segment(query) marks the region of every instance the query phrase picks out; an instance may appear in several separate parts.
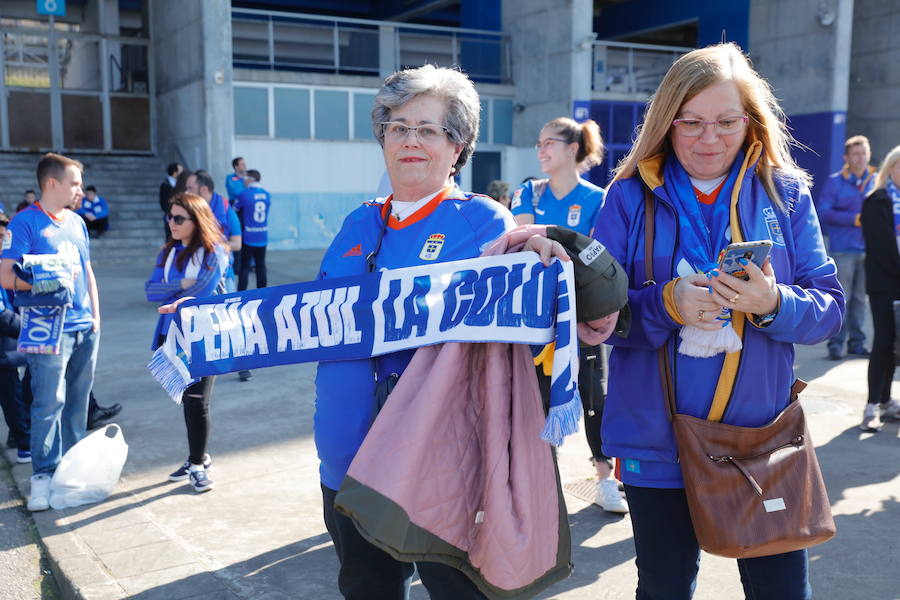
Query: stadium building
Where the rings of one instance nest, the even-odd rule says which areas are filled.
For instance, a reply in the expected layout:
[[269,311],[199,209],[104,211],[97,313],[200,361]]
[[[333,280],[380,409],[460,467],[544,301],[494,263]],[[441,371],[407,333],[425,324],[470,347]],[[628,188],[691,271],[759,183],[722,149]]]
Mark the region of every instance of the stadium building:
[[[0,5],[0,172],[8,181],[0,198],[8,211],[34,182],[28,168],[38,151],[55,150],[81,157],[88,166],[86,182],[109,179],[113,228],[111,244],[148,245],[161,235],[160,213],[153,194],[169,161],[210,170],[223,183],[235,155],[263,173],[263,186],[272,192],[271,248],[325,247],[350,209],[375,194],[384,177],[383,161],[368,118],[381,79],[399,68],[429,63],[460,68],[476,81],[482,100],[482,129],[477,151],[459,177],[462,188],[482,192],[493,178],[516,184],[528,175],[540,176],[533,145],[542,124],[559,115],[596,119],[609,149],[606,161],[588,175],[603,186],[611,169],[627,150],[647,100],[674,59],[690,49],[726,40],[740,44],[775,88],[796,137],[808,148],[797,150],[799,161],[820,181],[841,166],[844,139],[854,133],[870,137],[875,161],[900,141],[900,3],[871,0],[236,0],[4,0]],[[128,231],[153,231],[153,238]]]

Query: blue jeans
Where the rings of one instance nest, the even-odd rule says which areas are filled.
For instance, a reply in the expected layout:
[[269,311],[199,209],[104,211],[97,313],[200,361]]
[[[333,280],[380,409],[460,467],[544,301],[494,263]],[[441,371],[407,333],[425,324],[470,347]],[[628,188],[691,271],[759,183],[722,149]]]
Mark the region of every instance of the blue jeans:
[[89,394],[92,387],[100,334],[89,329],[63,333],[58,354],[27,354],[27,360],[30,371],[33,400],[31,411],[31,443],[33,474],[53,474],[64,453],[86,435]]
[[867,305],[867,299],[865,289],[865,254],[861,252],[833,252],[832,257],[836,263],[838,279],[844,291],[846,306],[845,317],[840,330],[837,335],[829,339],[828,348],[842,353],[845,340],[849,350],[861,349],[865,344],[865,336],[863,329]]
[[[624,485],[631,515],[638,571],[638,586],[635,600],[689,600],[694,592],[700,560],[700,550],[694,533],[684,490],[637,487]],[[806,549],[782,554],[748,559],[738,559],[738,566],[746,600],[809,600],[813,597],[808,579],[808,558]]]

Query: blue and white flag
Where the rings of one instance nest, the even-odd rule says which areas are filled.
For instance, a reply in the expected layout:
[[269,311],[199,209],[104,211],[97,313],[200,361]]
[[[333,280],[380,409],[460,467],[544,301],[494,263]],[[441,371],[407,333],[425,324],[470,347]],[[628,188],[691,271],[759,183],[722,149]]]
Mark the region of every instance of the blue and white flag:
[[546,268],[534,252],[524,252],[376,272],[357,276],[291,284],[185,301],[171,324],[165,342],[156,351],[148,367],[173,400],[179,403],[184,389],[202,376],[294,363],[360,359],[444,342],[495,342],[537,344],[556,343],[551,384],[550,410],[542,438],[558,446],[564,437],[577,431],[582,408],[577,388],[578,364],[573,264],[556,260]]

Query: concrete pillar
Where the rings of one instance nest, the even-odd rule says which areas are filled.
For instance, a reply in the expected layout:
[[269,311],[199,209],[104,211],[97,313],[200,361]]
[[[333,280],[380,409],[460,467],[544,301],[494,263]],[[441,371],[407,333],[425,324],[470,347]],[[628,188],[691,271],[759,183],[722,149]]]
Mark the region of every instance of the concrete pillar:
[[511,48],[516,105],[513,117],[513,143],[517,146],[526,146],[533,143],[544,123],[556,117],[572,115],[574,101],[591,99],[592,18],[593,6],[592,0],[503,0],[502,10],[503,30],[511,36]]
[[230,3],[225,1],[209,2],[184,2],[180,0],[151,0],[151,16],[156,78],[158,151],[163,162],[180,161],[193,169],[206,168],[213,176],[218,188],[231,168],[234,135],[232,45]]
[[880,164],[887,152],[900,142],[900,53],[900,4],[893,2],[867,1],[859,0],[854,9],[854,16],[850,74],[848,122],[847,133],[865,135],[870,139],[874,163]]
[[750,54],[757,69],[769,82],[789,119],[794,137],[815,152],[794,151],[798,162],[813,174],[815,182],[822,184],[829,173],[836,171],[842,164],[843,144],[848,132],[846,128],[851,41],[853,22],[853,0],[752,0],[750,10]]

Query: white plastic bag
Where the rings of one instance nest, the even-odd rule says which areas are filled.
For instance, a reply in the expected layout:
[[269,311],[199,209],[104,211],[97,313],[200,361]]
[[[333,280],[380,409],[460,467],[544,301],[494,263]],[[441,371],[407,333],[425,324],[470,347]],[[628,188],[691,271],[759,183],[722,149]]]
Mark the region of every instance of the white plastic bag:
[[127,457],[128,447],[124,440],[121,427],[115,424],[109,424],[84,438],[66,452],[52,477],[50,488],[50,506],[57,510],[101,501],[108,497],[117,483]]

